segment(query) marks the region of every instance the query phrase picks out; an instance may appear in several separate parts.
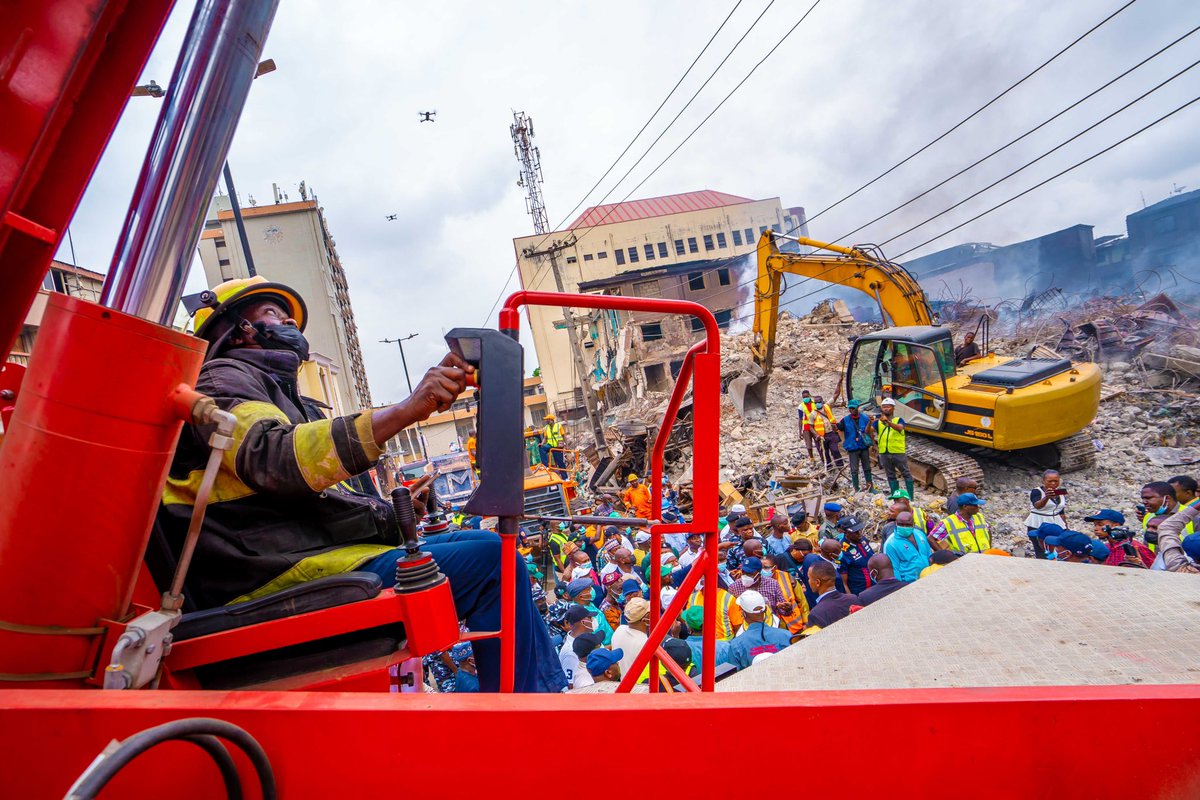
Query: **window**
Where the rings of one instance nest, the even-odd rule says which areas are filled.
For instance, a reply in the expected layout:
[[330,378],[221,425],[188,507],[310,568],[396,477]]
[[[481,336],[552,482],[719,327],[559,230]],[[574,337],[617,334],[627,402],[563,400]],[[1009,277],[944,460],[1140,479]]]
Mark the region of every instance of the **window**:
[[718,282],[720,286],[728,286],[731,282],[730,270],[727,268],[721,268],[717,270]]
[[625,265],[625,256],[623,250],[617,249],[614,253],[617,265]]
[[767,230],[767,226],[760,226],[759,229],[759,235],[761,236]]
[[746,228],[744,232],[744,236],[746,244],[749,245],[753,244],[755,240],[754,239],[753,232],[752,228]]
[[695,237],[689,237],[688,242],[689,253],[698,253],[697,241]]
[[640,324],[640,329],[642,336],[643,342],[650,342],[660,340],[664,338],[661,323]]
[[645,258],[647,261],[654,260],[655,258],[654,248],[652,244],[645,244],[644,247]]
[[577,257],[573,256],[570,256],[566,258],[566,263],[568,264],[572,264],[577,263]]
[[714,312],[714,316],[720,329],[726,329],[730,326],[732,319],[732,309],[726,309],[726,310]]
[[668,258],[668,251],[667,246],[665,242],[660,242],[657,244],[658,254],[660,258]]
[[743,243],[741,230],[735,228],[732,233],[733,242],[734,246],[741,246]]
[[697,317],[690,317],[690,330],[694,333],[702,333],[705,329],[703,321]]
[[592,261],[593,259],[594,258],[592,254],[584,254],[584,261]]
[[638,252],[636,247],[629,247],[628,250],[628,256],[630,263],[636,263],[639,261],[639,257]]
[[661,297],[659,280],[649,280],[647,281],[637,282],[633,284],[634,295],[640,297]]
[[214,240],[215,247],[219,248],[223,248],[227,247],[225,238],[218,238]]
[[606,251],[602,251],[597,253],[596,257],[598,258],[596,259],[607,259],[607,253]]
[[725,233],[719,231],[716,235],[717,246],[720,248],[727,248],[727,242]]
[[683,239],[676,239],[674,243],[676,255],[682,256],[686,253]]
[[692,272],[687,275],[689,288],[690,291],[702,291],[705,287],[704,272]]
[[781,226],[778,224],[773,224],[772,223],[771,228],[777,234],[782,232]]
[[705,250],[710,251],[714,249],[713,237],[710,235],[704,235],[703,237]]
[[230,264],[230,259],[225,258],[221,258],[218,262],[220,266],[229,266]]

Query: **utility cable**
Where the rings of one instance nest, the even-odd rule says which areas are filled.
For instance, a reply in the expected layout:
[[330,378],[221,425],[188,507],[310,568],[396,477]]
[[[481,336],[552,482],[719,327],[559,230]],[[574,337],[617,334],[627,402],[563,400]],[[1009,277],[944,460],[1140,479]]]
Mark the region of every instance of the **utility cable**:
[[1045,61],[970,114],[920,148],[896,163],[881,173],[809,218],[807,222],[811,222],[877,182],[942,140],[1024,83],[1108,22],[1134,4],[1138,0],[1128,0],[1124,4],[1080,35]]

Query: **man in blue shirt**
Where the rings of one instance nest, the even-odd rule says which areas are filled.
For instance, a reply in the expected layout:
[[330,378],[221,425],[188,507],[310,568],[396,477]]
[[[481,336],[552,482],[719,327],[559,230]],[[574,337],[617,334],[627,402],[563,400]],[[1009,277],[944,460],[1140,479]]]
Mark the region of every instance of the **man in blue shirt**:
[[739,595],[737,602],[744,615],[745,623],[743,630],[731,640],[729,650],[729,661],[740,669],[748,668],[757,656],[776,653],[791,644],[791,633],[786,630],[765,625],[764,620],[768,605],[762,594],[748,588]]
[[923,531],[917,531],[914,525],[912,512],[902,511],[897,514],[894,530],[884,543],[883,551],[891,561],[896,578],[902,581],[912,582],[917,580],[922,570],[929,566],[932,550]]
[[875,552],[872,546],[861,533],[866,524],[858,517],[850,516],[839,519],[838,528],[842,536],[843,548],[839,558],[840,571],[844,576],[849,593],[858,594],[873,584],[869,571],[868,562]]
[[859,474],[860,466],[865,480],[867,491],[873,490],[869,451],[874,442],[871,432],[870,418],[860,412],[860,404],[858,400],[851,400],[848,404],[849,413],[836,424],[843,434],[843,446],[849,457],[849,470],[855,492],[860,490]]

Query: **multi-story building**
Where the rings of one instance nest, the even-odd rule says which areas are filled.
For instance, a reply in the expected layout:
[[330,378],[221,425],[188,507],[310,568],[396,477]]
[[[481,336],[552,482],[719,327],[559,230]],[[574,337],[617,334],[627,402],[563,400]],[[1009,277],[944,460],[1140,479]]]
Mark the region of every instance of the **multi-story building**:
[[[643,272],[650,267],[672,269],[706,259],[735,259],[755,251],[757,240],[764,230],[807,232],[803,208],[782,208],[779,198],[755,200],[710,190],[590,207],[563,231],[513,239],[522,288],[537,291],[556,291],[556,282],[547,256],[526,255],[526,250],[543,250],[555,241],[575,241],[559,253],[558,260],[565,292],[578,292],[581,286],[609,279],[623,272]],[[582,400],[562,310],[557,308],[530,307],[527,313],[550,407],[566,418],[582,416]],[[714,311],[729,310],[728,293],[710,293],[708,287],[692,290],[690,282],[683,296],[705,302],[711,295]],[[585,369],[594,370],[594,359],[585,354]]]
[[[294,287],[304,298],[308,311],[307,336],[311,347],[312,358],[301,370],[302,392],[329,405],[336,416],[371,407],[371,399],[346,279],[325,215],[315,196],[297,201],[241,208],[256,273],[270,280]],[[215,197],[199,245],[199,252],[209,287],[250,274],[227,196]]]
[[87,269],[56,260],[51,262],[51,266],[43,281],[43,286],[35,298],[27,314],[20,334],[11,352],[7,356],[6,361],[27,365],[46,306],[48,296],[51,291],[72,296],[95,302],[99,300],[102,292],[105,276]]

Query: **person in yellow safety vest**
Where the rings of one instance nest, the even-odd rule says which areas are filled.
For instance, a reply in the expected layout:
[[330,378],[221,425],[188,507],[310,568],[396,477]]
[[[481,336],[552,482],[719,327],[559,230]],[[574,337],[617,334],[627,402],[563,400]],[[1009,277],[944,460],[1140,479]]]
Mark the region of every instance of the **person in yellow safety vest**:
[[643,519],[655,519],[651,512],[651,492],[641,481],[638,475],[631,473],[627,477],[628,487],[622,497],[625,507],[637,517]]
[[562,449],[565,445],[565,432],[561,423],[557,423],[553,414],[545,414],[544,419],[545,424],[541,430],[542,443],[540,449],[543,464],[549,467],[552,463],[561,477],[565,480],[567,476],[563,451]]
[[[735,598],[722,588],[717,587],[717,602],[719,612],[717,616],[716,633],[717,640],[726,641],[731,640],[744,625],[744,617],[736,602]],[[703,594],[703,578],[689,599],[688,608],[693,606],[703,608],[704,603]]]
[[809,461],[813,460],[813,448],[815,441],[819,441],[814,435],[809,417],[816,407],[808,389],[804,389],[802,393],[801,404],[797,408],[801,431],[801,435],[807,449]]
[[805,595],[797,590],[794,580],[788,571],[780,568],[775,556],[769,555],[764,555],[763,560],[764,570],[769,572],[778,584],[786,604],[790,606],[792,610],[788,615],[780,615],[778,621],[781,627],[785,627],[793,634],[799,633],[805,626],[807,620],[809,609]]
[[948,515],[935,529],[931,535],[941,549],[950,549],[960,553],[975,552],[983,552],[991,547],[990,531],[983,514],[979,509],[987,502],[970,492],[959,496],[956,514]]
[[[1152,482],[1143,486],[1141,490],[1141,499],[1147,510],[1142,520],[1143,537],[1151,552],[1156,552],[1157,533],[1149,531],[1149,521],[1158,515],[1165,519],[1178,511],[1179,503],[1177,499],[1175,487],[1169,482]],[[1186,531],[1184,535],[1194,532],[1194,528]]]
[[881,402],[880,414],[874,418],[876,428],[875,437],[879,462],[885,473],[890,488],[893,493],[900,488],[898,475],[903,477],[910,498],[914,497],[914,481],[908,465],[906,450],[906,434],[904,420],[895,415],[896,401],[891,398],[884,398]]
[[813,413],[813,432],[820,442],[823,459],[826,465],[841,467],[845,464],[839,447],[841,439],[831,407],[825,403],[823,397],[818,395],[815,399],[815,409]]

